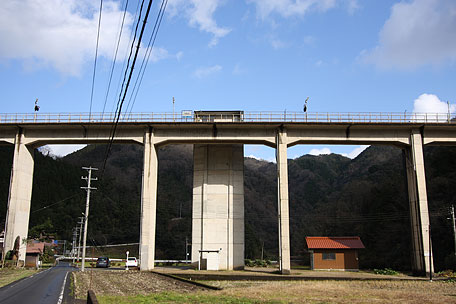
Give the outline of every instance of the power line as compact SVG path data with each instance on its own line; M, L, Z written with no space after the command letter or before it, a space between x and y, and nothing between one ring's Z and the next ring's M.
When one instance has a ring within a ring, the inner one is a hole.
M116 48L111 67L110 75L108 83L107 91L106 92L105 99L103 107L102 116L103 117L109 93L113 74L116 60L117 58L118 51L122 35L125 18L129 1L130 0L126 0L121 24L119 31L117 44Z
M128 70L130 66L130 62L133 51L134 46L138 29L141 18L144 1L145 0L142 0L139 12L139 14L135 28L133 39L132 39L128 58L126 67L124 73L121 87L116 107L116 108L115 112L116 116L119 109L121 101L122 92L124 91L124 87L127 76ZM113 122L115 122L115 118L114 116Z
M131 112L133 108L136 98L146 70L155 42L162 20L165 11L167 6L168 0L162 0L161 6L155 22L153 30L151 36L149 40L147 49L145 57L144 57L137 77L128 103L126 113ZM131 104L130 111L128 110L130 103L133 100ZM139 84L137 83L139 79ZM136 93L134 92L136 88ZM132 98L133 96L134 94L134 98Z
M111 139L109 143L106 155L103 164L103 173L105 168L108 156L114 140L115 134L119 121L122 110L123 102L124 104L125 99L134 69L134 68L137 58L139 51L140 45L150 11L153 0L150 0L148 5L141 30L132 64L128 78L127 83L126 82L124 93L120 102L117 115L116 122L115 122L112 134Z
M139 15L136 24L133 37L131 41L131 44L127 62L125 68L125 72L124 72L122 84L120 88L119 95L113 119L113 124L110 131L110 138L109 143L106 148L105 156L102 169L101 177L103 177L105 169L108 156L112 145L111 141L114 137L116 126L116 117L122 113L119 110L121 100L122 92L123 92L127 74L130 64L131 57L133 53L133 49L139 25L141 18L144 2L144 0L142 0L141 5L139 11ZM131 33L133 35L133 28Z
M98 28L97 32L96 49L94 63L93 75L92 80L91 96L90 103L89 118L89 122L91 119L91 115L93 99L94 88L95 80L96 69L97 61L98 48L99 42L99 37L101 25L101 18L102 12L103 0L100 0L100 8L99 13Z
M39 212L40 211L48 208L63 202L72 198L76 196L79 196L80 194L81 193L76 193L78 194L75 194L71 196L54 203L51 204L43 207L39 209L32 211L31 213Z
M129 53L128 50L128 46L131 45L134 32L135 28L136 27L132 26L131 29L129 37L128 43L126 44L127 46L125 50L125 55L123 61L124 63L121 70L123 70L122 71L126 69L127 59ZM119 94L120 94L120 88L122 80L122 74L120 74L119 76L118 85L117 83L116 95ZM137 1L137 6L135 12L135 16L134 14L133 20L136 20L137 18L140 5L140 1ZM111 109L111 113L115 111L116 102L113 102Z

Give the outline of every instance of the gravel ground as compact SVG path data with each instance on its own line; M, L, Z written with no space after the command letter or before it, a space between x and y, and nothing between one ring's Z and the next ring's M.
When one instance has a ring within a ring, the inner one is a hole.
M74 294L77 299L86 298L88 289L92 289L96 295L133 295L142 294L142 295L159 292L168 291L180 292L184 293L205 290L204 288L148 272L130 271L121 270L117 271L89 271L85 272L72 272Z

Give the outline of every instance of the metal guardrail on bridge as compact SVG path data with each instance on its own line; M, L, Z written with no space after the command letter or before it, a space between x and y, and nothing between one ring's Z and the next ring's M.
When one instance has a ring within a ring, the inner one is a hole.
M315 123L455 123L452 118L456 117L456 113L394 113L374 112L352 113L327 113L279 112L241 112L231 115L221 114L207 115L203 119L193 113L189 116L178 113L133 113L121 114L119 122L125 123L130 122L134 123L149 122L187 122L191 123L200 122L231 122L235 123L246 122L282 122ZM24 113L5 113L0 115L0 124L31 123L111 123L114 119L114 113Z

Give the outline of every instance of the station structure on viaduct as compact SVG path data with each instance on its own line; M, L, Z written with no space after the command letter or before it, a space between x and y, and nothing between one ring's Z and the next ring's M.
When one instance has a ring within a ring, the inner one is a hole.
M244 267L244 200L243 177L243 144L262 144L276 149L278 196L279 263L282 274L290 273L289 201L288 194L287 148L298 144L392 145L402 149L405 160L413 247L412 269L416 272L429 273L432 261L429 233L429 220L423 149L424 145L456 145L456 125L447 114L361 113L310 113L219 111L197 111L184 115L148 113L132 114L122 116L114 139L114 143L136 143L144 146L141 205L140 242L140 257L141 271L154 269L158 167L157 149L168 144L194 144L194 158L192 230L192 263L208 257L211 252L218 252L220 269L239 269ZM14 145L14 155L11 173L4 247L4 252L13 249L15 240L27 238L33 180L34 163L33 150L46 144L78 144L105 143L109 141L113 117L107 114L73 114L0 114L0 143ZM19 260L25 260L25 246L20 246Z

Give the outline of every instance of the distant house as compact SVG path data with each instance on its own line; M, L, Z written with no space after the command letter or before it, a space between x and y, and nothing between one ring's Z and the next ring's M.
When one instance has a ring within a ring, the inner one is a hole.
M355 236L353 237L306 237L306 242L310 253L311 265L311 269L330 270L359 271L358 250L365 248L359 236Z
M25 266L28 267L33 267L38 268L39 264L39 257L43 254L44 250L45 243L41 242L36 243L32 242L27 244Z

